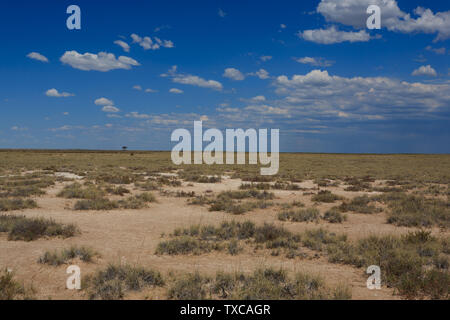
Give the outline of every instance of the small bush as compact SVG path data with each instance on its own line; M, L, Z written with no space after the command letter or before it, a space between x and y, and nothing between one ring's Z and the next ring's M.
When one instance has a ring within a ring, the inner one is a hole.
M41 218L28 218L24 216L1 215L0 218L0 232L8 232L8 240L18 240L31 241L45 236L52 237L60 236L65 238L74 236L75 234L79 232L76 226L72 224L66 225L57 223L52 220Z
M88 276L83 285L88 291L89 299L102 299L106 300L121 299L124 297L127 291L139 291L146 287L157 286L164 286L164 281L160 273L156 271L147 269L140 267L136 267L125 265L115 265L111 264L104 270L102 270L91 276Z
M34 293L34 288L27 289L21 284L14 280L14 274L5 269L0 272L0 300L28 300L33 299Z
M323 219L331 223L341 223L346 220L347 217L340 212L337 207L334 207L327 211L326 211L323 217Z
M205 286L209 279L203 277L198 273L194 274L189 274L178 280L169 288L168 293L168 299L185 300L205 300L207 292Z
M317 194L312 197L312 201L319 202L332 203L336 201L336 200L340 200L343 198L339 196L334 194L327 190L322 190Z
M96 186L91 184L87 186L83 187L80 183L74 183L73 184L65 186L62 191L58 193L58 197L73 199L97 199L101 198L106 194L103 190Z
M306 209L302 209L295 211L292 210L283 212L278 215L278 219L282 221L286 221L286 220L294 222L316 222L319 220L320 216L319 210L315 208L310 208Z
M8 211L19 210L36 208L37 206L36 202L35 201L30 199L25 199L18 198L14 199L0 199L0 212L3 211Z
M375 205L370 205L371 199L366 195L362 196L360 196L356 197L349 202L345 202L340 205L339 208L342 212L346 212L351 211L359 213L368 214L378 213L382 211L381 209L374 206Z
M51 265L54 266L58 266L62 264L66 264L69 261L78 257L85 262L92 262L93 257L98 255L93 249L86 247L79 247L73 246L68 249L64 249L59 252L56 251L52 252L47 251L38 259L38 263Z
M105 198L96 198L98 199L93 199L81 200L77 201L74 206L74 210L110 210L115 209L119 207L119 205L116 201L111 201Z

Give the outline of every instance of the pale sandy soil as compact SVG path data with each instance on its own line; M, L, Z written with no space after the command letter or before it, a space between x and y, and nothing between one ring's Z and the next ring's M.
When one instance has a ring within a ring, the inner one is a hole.
M251 220L258 224L269 222L283 225L291 231L298 232L308 229L322 227L337 233L346 233L350 239L358 239L373 234L400 234L412 230L408 228L401 228L385 223L386 217L384 213L368 215L349 213L347 221L341 224L319 223L303 223L281 222L276 219L280 208L272 207L236 216L221 212L208 212L207 207L187 205L185 198L167 197L154 192L159 202L150 204L149 208L137 210L87 211L75 211L71 209L75 201L55 197L64 185L72 182L65 182L48 189L46 195L36 198L39 208L15 212L31 217L41 217L52 218L59 222L74 223L81 229L82 234L68 239L40 239L32 242L14 241L7 241L5 234L0 234L0 267L13 269L17 277L28 285L32 284L37 290L37 299L86 299L82 292L65 289L67 265L54 267L37 263L38 257L46 251L65 248L71 245L85 245L93 248L103 256L94 263L75 261L81 268L82 276L104 267L110 262L134 264L154 268L165 274L170 271L179 272L189 272L198 271L204 274L215 274L218 270L229 271L251 272L260 267L270 266L281 267L289 271L305 271L323 276L329 285L344 283L351 286L353 299L397 299L392 290L385 287L380 290L367 290L364 270L345 265L331 264L323 256L316 259L287 259L283 254L275 257L266 251L251 252L247 250L240 254L233 256L223 253L214 253L197 256L158 256L154 254L162 233L169 234L177 227L187 227L193 224L218 224L226 220ZM241 180L225 178L221 183L211 184L183 183L183 187L164 189L191 191L201 194L209 190L216 192L238 189ZM303 191L274 191L277 198L274 202L291 202L298 199L308 207L313 206L310 195L303 196ZM159 288L131 294L126 298L165 298ZM341 187L320 188L327 189L348 198L363 194L358 192L347 192ZM304 188L317 188L311 180L298 184ZM332 204L322 204L317 207L322 212L338 203ZM439 229L433 229L433 233L439 233Z

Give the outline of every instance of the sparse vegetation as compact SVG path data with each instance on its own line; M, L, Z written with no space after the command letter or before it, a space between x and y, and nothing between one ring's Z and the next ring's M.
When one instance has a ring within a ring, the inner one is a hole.
M135 267L127 265L115 265L111 264L104 270L100 270L95 275L87 276L82 286L87 289L88 295L90 299L94 299L115 300L124 298L124 297L128 291L139 291L147 287L164 286L164 281L160 273L153 270L140 267Z
M32 287L28 289L22 284L14 280L14 273L5 269L0 271L0 300L30 300L34 298L35 291Z
M349 202L345 202L340 205L339 208L342 212L346 212L350 211L358 213L369 214L378 213L382 211L382 209L378 208L373 205L369 204L373 201L366 195L362 196L360 196L356 197L350 201Z
M246 275L239 273L232 274L228 273L218 272L214 278L201 276L199 273L189 274L175 281L170 287L168 293L169 299L186 300L215 299L250 300L311 300L332 299L343 300L351 298L351 291L348 287L341 285L335 288L330 288L325 285L323 279L320 277L303 273L296 273L293 278L288 277L287 273L283 270L267 269L259 269L250 275Z
M292 210L282 212L278 215L278 219L282 221L303 222L316 222L319 220L320 216L319 210L315 208L310 208L306 209Z
M16 199L0 199L0 212L3 211L10 211L27 209L36 208L37 204L34 200L28 199L14 198Z
M56 237L60 236L64 238L71 237L79 232L76 226L72 224L67 225L58 223L52 220L41 218L28 218L24 216L8 215L0 215L0 232L8 232L8 240L12 240L17 241L17 240L32 241L42 237Z
M341 213L337 207L334 207L327 211L326 211L323 217L323 219L331 223L340 223L344 222L347 218L346 216Z
M430 227L434 225L446 227L450 227L450 210L449 203L439 199L428 199L423 197L401 193L388 193L378 197L377 199L387 204L390 210L387 222L400 226L417 227Z
M327 190L320 190L317 194L312 197L312 201L319 202L332 203L336 201L336 200L340 200L343 198L339 196L334 194Z
M93 258L99 254L91 248L83 246L82 247L72 246L70 248L59 251L52 251L54 252L47 251L41 256L39 257L38 262L42 264L46 264L54 266L58 266L62 264L65 264L74 259L78 257L81 261L86 262L92 262Z

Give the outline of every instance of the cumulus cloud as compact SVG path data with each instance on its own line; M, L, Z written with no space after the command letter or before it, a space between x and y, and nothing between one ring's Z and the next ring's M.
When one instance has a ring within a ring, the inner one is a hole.
M96 105L105 106L110 105L114 105L114 102L112 100L102 97L103 98L99 98L94 101L94 102Z
M301 58L295 58L295 62L296 61L303 64L307 64L318 67L328 67L333 65L334 63L334 61L330 61L320 57L303 57Z
M405 33L416 33L437 34L436 40L444 40L450 38L450 11L433 13L430 9L419 7L415 9L413 13L417 17L412 17L410 13L403 12L399 7L396 0L321 0L317 8L317 12L323 15L328 22L335 22L361 29L366 27L366 23L367 17L366 10L369 5L379 5L382 15L382 22L381 26L391 31Z
M199 87L208 88L220 91L223 87L221 83L217 81L213 80L206 80L198 76L186 74L177 73L177 66L172 66L167 73L161 74L161 77L172 77L172 82L177 83L188 85L198 86Z
M121 40L118 40L114 41L114 44L119 45L125 52L129 52L130 51L130 47L125 41Z
M245 79L245 77L238 69L232 68L226 68L223 74L224 77L228 78L233 80L240 81Z
M67 64L76 69L87 71L93 70L98 71L104 72L116 69L124 69L129 70L133 66L139 66L140 64L135 60L129 57L121 56L116 59L115 55L111 53L104 52L100 52L96 54L89 53L81 54L76 51L66 51L60 59L61 63Z
M173 48L174 46L173 42L169 40L161 40L161 39L157 37L153 37L153 40L150 36L141 37L138 35L133 33L131 36L133 43L136 43L140 45L145 50L157 50L161 48L161 47L166 48Z
M257 95L259 96L256 96L250 99L254 102L261 102L266 101L266 100L265 96L261 95Z
M178 94L182 94L183 92L184 91L177 88L172 88L168 91L171 93Z
M248 75L253 76L255 76L259 78L265 80L263 79L268 79L269 77L269 72L264 69L263 70L262 68L257 71L253 73L249 73Z
M48 58L39 53L35 52L32 52L28 54L27 57L31 59L37 60L43 62L49 62Z
M291 112L300 116L310 115L322 116L357 117L368 120L379 120L383 118L418 116L423 117L434 111L448 109L450 105L450 83L435 84L413 83L385 77L356 77L350 78L331 75L325 70L314 70L304 75L294 75L290 78L284 75L277 77L274 82L277 94L284 97L278 104L279 107L285 107L290 105Z
M48 90L47 90L45 94L50 97L67 97L74 96L74 94L66 92L59 92L57 89L53 88Z
M104 106L102 109L103 112L112 113L116 113L120 111L120 109L114 106Z
M310 30L300 31L297 35L305 40L321 44L331 44L345 42L366 42L371 39L370 35L365 30L361 30L356 32L350 31L342 31L338 30L334 25L326 29L314 29Z
M427 66L422 66L412 72L412 75L415 76L430 76L434 77L437 76L437 73L435 69L430 66L432 65L425 65Z

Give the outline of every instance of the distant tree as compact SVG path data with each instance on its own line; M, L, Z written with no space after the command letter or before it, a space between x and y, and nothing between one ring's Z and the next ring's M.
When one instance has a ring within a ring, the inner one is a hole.
M127 146L122 146L122 150L125 151L127 150Z

